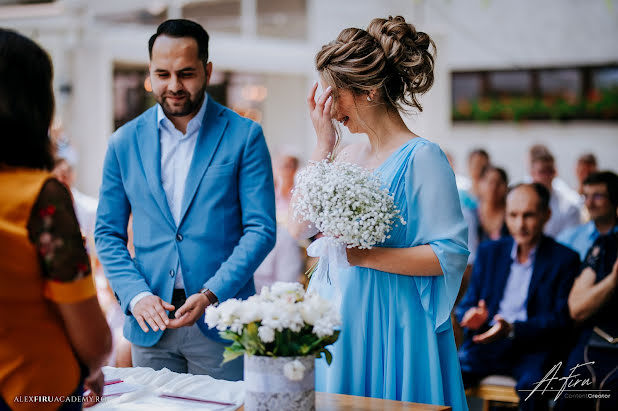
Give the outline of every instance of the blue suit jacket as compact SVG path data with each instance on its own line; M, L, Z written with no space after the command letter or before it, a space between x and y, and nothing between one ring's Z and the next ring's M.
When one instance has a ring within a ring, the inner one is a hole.
M187 179L182 205L180 223L176 227L161 182L160 143L155 106L117 130L110 139L104 165L95 233L96 250L115 294L125 314L124 334L130 342L143 346L152 346L161 338L162 331L144 333L130 312L129 303L138 293L149 291L170 303L174 287L176 266L180 263L187 296L206 286L222 301L232 298L246 298L255 293L253 273L274 246L276 231L274 192L271 161L264 137L260 126L209 99ZM127 225L130 213L133 217L135 259L131 258L127 249ZM207 328L202 317L197 323L206 336L219 340L218 333Z
M534 349L551 342L560 342L559 335L565 336L571 324L567 303L568 295L579 270L579 257L576 252L558 243L549 237L543 236L540 242L535 259L526 302L527 320L514 322L515 337L514 344L521 345L532 344ZM504 293L512 262L511 255L514 239L509 236L499 240L486 242L479 247L468 290L456 310L457 319L460 323L466 311L476 306L481 299L485 300L489 314L488 322L497 314ZM487 330L487 325L474 333L481 333ZM473 333L466 329L466 337L470 338Z

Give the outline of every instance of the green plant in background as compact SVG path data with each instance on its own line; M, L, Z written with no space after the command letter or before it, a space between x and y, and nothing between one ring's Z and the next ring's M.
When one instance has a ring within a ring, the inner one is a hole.
M527 120L543 120L550 119L560 121L575 119L594 119L618 121L618 86L611 89L595 90L584 98L564 97L510 97L506 98L488 97L470 101L459 101L453 109L453 119L457 121L471 121L486 122L496 120L513 121L517 122Z

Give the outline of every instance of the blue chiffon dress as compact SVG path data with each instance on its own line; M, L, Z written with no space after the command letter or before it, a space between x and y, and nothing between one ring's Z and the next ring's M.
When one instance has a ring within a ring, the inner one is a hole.
M437 145L422 138L414 138L398 149L375 171L389 189L407 224L397 224L390 233L391 237L380 246L401 248L429 244L438 258L444 274L439 276L406 276L359 267L338 270L337 279L341 294L342 327L338 341L330 347L334 359L329 367L324 359L316 360L316 391L452 406L453 411L468 410L450 317L467 261L467 226L463 218L453 172L444 154ZM310 287L317 290L326 298L333 298L332 285L325 281L312 279Z

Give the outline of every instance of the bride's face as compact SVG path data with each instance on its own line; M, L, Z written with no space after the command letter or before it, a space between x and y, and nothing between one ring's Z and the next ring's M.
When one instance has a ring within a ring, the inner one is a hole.
M349 90L340 88L333 91L333 103L331 111L331 115L332 119L338 122L342 125L348 128L351 133L366 133L367 126L362 119L363 113L367 111L368 107L366 99L356 94ZM324 90L329 86L322 80L322 89Z

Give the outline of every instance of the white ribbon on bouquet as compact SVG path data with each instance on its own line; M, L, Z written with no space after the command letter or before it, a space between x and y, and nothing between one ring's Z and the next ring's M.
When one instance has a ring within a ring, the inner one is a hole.
M323 297L328 299L339 309L341 301L341 292L338 279L339 271L351 267L347 258L346 245L337 241L331 237L321 237L312 243L307 249L307 254L312 257L320 257L316 268L312 275L309 290L315 290Z

